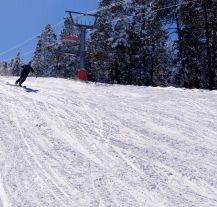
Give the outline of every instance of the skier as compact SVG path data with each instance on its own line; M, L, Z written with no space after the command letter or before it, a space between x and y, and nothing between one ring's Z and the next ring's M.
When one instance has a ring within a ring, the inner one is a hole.
M21 71L21 75L19 79L15 82L16 86L19 82L19 86L22 86L22 83L25 81L28 76L30 72L34 73L34 70L31 66L31 62L30 60L28 64L22 66L23 70Z

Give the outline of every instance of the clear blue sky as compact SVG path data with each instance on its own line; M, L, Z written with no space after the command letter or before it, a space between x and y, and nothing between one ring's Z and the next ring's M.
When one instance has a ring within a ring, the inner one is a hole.
M86 12L91 11L96 9L98 0L0 0L0 26L1 30L0 35L0 53L1 53L30 38L40 33L46 24L50 23L52 25L59 23L64 18L65 14L65 10L72 10ZM21 55L29 51L34 49L36 44L36 38L27 44L8 53L0 56L0 61L9 59L16 55L20 50ZM24 57L24 60L27 61L31 58L31 54ZM61 27L57 27L56 33L59 33Z

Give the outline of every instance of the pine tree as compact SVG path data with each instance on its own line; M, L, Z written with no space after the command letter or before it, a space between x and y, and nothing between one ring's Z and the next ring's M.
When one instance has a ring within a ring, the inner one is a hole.
M181 4L181 0L175 0L169 1L171 0L166 0L165 3L166 7L165 12L167 13L166 18L166 22L167 26L166 29L169 34L169 36L172 36L173 43L171 44L170 51L170 57L171 57L169 73L168 82L169 85L173 85L177 87L183 87L184 85L184 75L185 67L184 58L183 47L184 47L182 39L181 26L180 13L180 9L179 5Z
M168 63L167 65L168 55L167 44L168 36L165 31L165 26L164 22L166 15L165 11L161 8L166 8L166 4L165 1L159 0L152 0L151 3L151 17L148 22L149 24L147 31L151 38L150 40L151 46L151 70L150 81L150 85L157 86L166 86L166 82L168 75Z
M8 67L8 63L6 62L0 62L0 75L4 76L9 75Z
M177 0L173 0L173 5L181 5L171 12L170 18L173 20L176 26L177 36L177 42L176 47L177 55L177 59L176 63L181 63L176 65L176 70L174 70L176 75L175 81L178 86L183 86L187 88L208 88L212 90L215 86L215 80L216 74L215 70L216 66L216 26L217 21L216 16L217 2L215 1L207 0L190 2L186 0L181 1Z
M128 8L128 15L133 16L133 27L131 30L134 34L128 30L128 33L135 39L130 46L131 50L133 49L135 58L137 56L137 65L135 69L136 73L136 84L141 85L158 85L165 86L167 77L167 67L166 60L168 56L166 46L167 36L163 28L162 20L165 18L163 13L154 11L160 9L163 2L159 1L140 1L130 0Z
M91 69L88 74L90 78L91 76L93 81L104 82L108 82L106 83L112 82L111 78L117 80L115 81L119 82L119 75L117 70L116 69L115 64L113 61L113 55L111 46L109 43L109 38L111 38L112 24L111 25L112 17L112 9L111 4L115 2L114 0L101 0L98 7L97 16L98 16L95 29L90 33L90 38L87 45L88 49L87 57L91 68Z
M41 34L38 38L38 42L36 48L33 59L33 66L36 72L37 76L56 76L57 72L57 66L56 68L57 62L57 38L50 24L48 24L45 28Z
M129 41L130 21L126 15L125 14L126 9L124 5L117 5L119 6L115 6L112 10L112 14L113 18L111 23L112 25L112 29L111 36L108 40L108 45L110 46L111 50L112 60L113 66L111 71L110 72L110 79L112 82L117 81L117 83L124 84L132 84L132 72L129 67L130 63L129 58L130 58L128 53L130 45L129 46Z
M201 13L200 3L194 2L190 3L192 4L187 4L187 1L183 1L183 5L180 8L180 19L182 23L183 27L181 32L183 44L183 49L182 49L184 57L185 68L184 77L184 86L188 88L199 88L203 85L202 84L200 80L203 72L203 79L207 78L204 76L206 72L201 66L201 65L205 66L204 63L204 57L207 56L203 53L205 45L203 41L202 36L204 36L203 22ZM194 20L197 19L197 21ZM194 18L191 17L193 16Z
M58 51L57 56L58 54L57 60L58 76L63 77L74 77L76 74L77 67L79 60L79 44L80 32L78 28L72 25L72 24L69 18L65 18L63 29L60 36L60 40L58 46ZM72 37L76 40L74 41L66 41L65 39L66 37Z
M167 56L166 45L167 36L162 27L161 21L163 16L156 15L152 14L152 9L156 9L159 2L155 1L130 0L124 3L112 6L110 10L103 11L99 8L97 25L96 26L97 29L91 35L91 42L89 43L90 59L92 66L98 74L97 80L99 81L99 77L103 77L105 82L112 82L116 81L118 83L125 84L148 85L165 85L167 76L166 60ZM102 6L108 5L108 1L100 1ZM110 0L110 5L113 4Z
M10 74L14 76L19 76L22 69L23 62L21 58L20 53L18 53L16 57L13 59L11 61L9 65L10 70Z
M216 65L217 59L217 51L217 44L217 1L213 0L202 0L202 7L204 23L205 36L205 40L206 48L205 47L206 53L206 57L207 63L206 61L208 71L209 87L210 91L217 87L216 77L217 73L217 63Z
M145 16L147 12L147 2L145 2L141 0L137 1L136 0L132 0L128 2L126 12L127 16L131 19L130 25L130 29L128 31L129 37L128 44L129 44L127 52L128 52L130 60L130 66L129 66L132 76L132 84L139 85L143 85L148 84L149 75L147 73L146 64L144 64L146 60L145 38L146 32L145 26L146 22L146 18ZM147 82L144 81L147 80Z

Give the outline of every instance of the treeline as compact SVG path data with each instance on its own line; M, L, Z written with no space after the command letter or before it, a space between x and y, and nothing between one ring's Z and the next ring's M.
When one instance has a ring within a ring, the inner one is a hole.
M88 53L90 69L90 75L93 80L101 82L140 85L163 86L173 85L179 87L194 88L217 89L217 83L216 77L217 69L217 0L197 0L193 1L189 0L130 0L123 4L117 4L121 1L109 0L102 0L99 4L98 13L98 18L95 31L91 34L91 39L88 45ZM113 4L114 6L108 7Z
M89 37L87 43L87 64L88 80L97 82L152 86L168 86L170 85L178 87L211 89L217 89L217 0L121 0L100 0L98 5L96 26L89 33ZM66 42L63 40L65 36L71 36L78 37L80 32L79 29L72 25L68 18L66 19L59 40L49 24L39 37L33 60L33 65L39 76L75 77L79 60L79 42ZM13 75L17 75L22 61L18 53L18 56L9 63L0 63L0 72L4 71Z
M55 77L74 78L76 75L77 66L79 61L79 42L65 41L65 37L69 37L73 36L78 38L80 33L78 28L74 27L70 22L69 18L65 18L64 24L59 38L58 38L50 24L47 25L42 32L38 37L36 48L32 60L32 65L35 71L37 76L44 77ZM21 67L24 63L19 52L16 57L9 62L0 62L0 75L9 75L18 76L22 68Z

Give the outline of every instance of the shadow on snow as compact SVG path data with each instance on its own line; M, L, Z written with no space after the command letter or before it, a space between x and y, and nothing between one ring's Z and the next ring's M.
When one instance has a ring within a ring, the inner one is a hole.
M30 88L28 87L22 87L24 88L26 92L31 93L38 93L39 90Z

